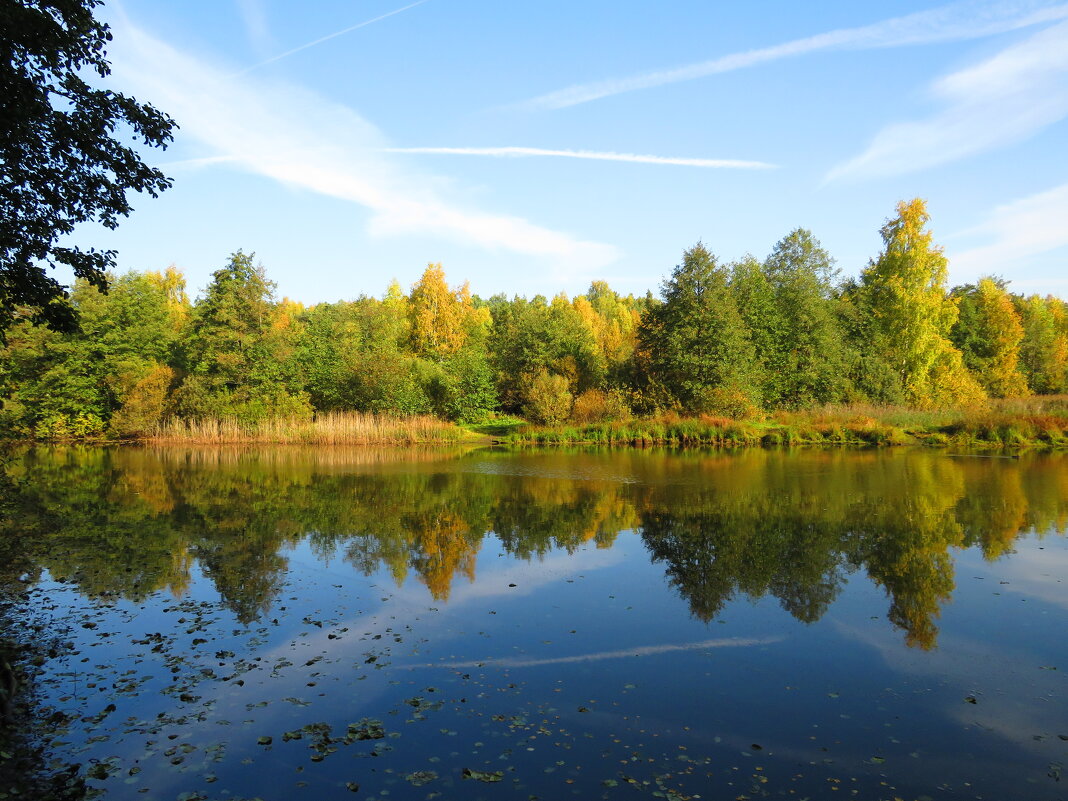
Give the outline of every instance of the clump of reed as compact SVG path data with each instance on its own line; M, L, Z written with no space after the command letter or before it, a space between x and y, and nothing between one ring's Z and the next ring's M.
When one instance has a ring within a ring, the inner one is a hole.
M312 418L282 417L246 422L231 418L191 420L176 419L160 425L148 440L159 443L229 444L252 443L335 445L445 443L458 441L464 437L463 430L452 424L430 416L393 417L355 412L332 412L319 414Z

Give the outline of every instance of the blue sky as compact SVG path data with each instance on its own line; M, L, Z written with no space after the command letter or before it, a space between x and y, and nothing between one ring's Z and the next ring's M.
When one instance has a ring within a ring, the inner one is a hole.
M136 198L136 210L114 233L87 227L78 232L80 244L118 249L120 270L181 267L195 293L237 248L255 252L282 295L308 303L382 294L392 278L408 287L430 262L442 262L451 283L468 280L477 295L581 293L596 278L623 292L656 291L684 250L700 239L723 261L765 254L794 227L809 228L837 260L844 275L856 275L881 247L878 230L900 199L926 198L936 239L949 255L952 284L994 273L1010 280L1013 291L1068 296L1068 4L1035 0L968 0L947 5L927 2L636 2L599 0L498 3L470 0L323 0L299 5L287 0L124 0L107 4L114 86L171 113L181 126L170 149L149 154L175 181L159 199Z

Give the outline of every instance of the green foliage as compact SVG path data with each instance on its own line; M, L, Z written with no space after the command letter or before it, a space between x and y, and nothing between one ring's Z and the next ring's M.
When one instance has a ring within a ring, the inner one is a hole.
M5 0L0 4L0 119L0 164L5 165L0 174L0 337L19 315L67 332L76 329L76 315L64 289L45 269L59 264L69 267L76 276L97 287L106 287L106 270L114 265L115 252L60 245L60 240L83 222L98 222L111 229L131 211L128 192L146 192L154 197L172 184L159 170L146 165L130 142L137 139L152 147L167 147L175 122L149 105L113 91L93 88L84 78L90 72L104 79L110 72L105 49L112 36L108 27L92 16L101 0L53 0L33 3Z
M265 278L262 268L253 265L253 256L237 251L225 267L215 272L204 297L194 307L184 346L184 362L189 375L175 393L175 411L182 416L193 419L234 417L244 422L254 422L270 415L310 415L312 411L293 359L289 358L294 344L289 319L273 302L274 284Z
M728 272L717 264L715 258L701 243L683 253L683 260L660 290L664 301L644 314L638 333L639 348L637 356L644 387L650 395L665 397L671 404L692 412L714 410L708 405L718 389L745 396L753 403L759 400L757 360L750 334L730 289Z
M442 364L439 374L431 380L429 391L436 414L445 419L462 424L483 422L497 406L497 397L492 370L483 351L473 348L466 348L456 353Z
M1020 367L1032 392L1050 394L1068 391L1068 306L1061 300L1052 297L1042 298L1036 294L1026 298L1015 298L1016 306L1020 313L1023 330L1023 338L1020 345Z
M589 437L598 442L864 442L887 445L902 440L894 426L863 431L835 422L765 427L767 415L860 403L950 411L983 406L985 397L1021 397L1029 391L1052 393L1068 390L1068 308L1062 300L1011 296L994 280L945 293L946 260L927 232L923 202L914 200L883 228L884 251L857 280L834 286L834 262L810 233L799 228L782 239L762 264L749 256L727 269L701 243L690 249L662 287L661 298L622 296L600 281L576 298L470 297L466 287L448 289L440 265L431 265L407 298L395 280L381 297L307 307L274 296L274 285L250 256L238 250L216 274L200 299L191 306L178 270L109 276L109 294L79 279L70 299L82 322L79 332L58 333L21 316L0 351L0 434L24 438L152 437L159 431L268 430L271 420L304 421L330 413L358 412L401 417L427 415L471 425L505 412L552 425L577 424L574 430L536 434L555 441ZM663 422L665 413L747 421L752 427ZM956 435L923 424L924 437L952 441ZM1057 442L1059 428L1037 428L1035 438Z
M524 414L535 423L551 425L558 425L570 417L574 400L573 396L569 389L569 383L565 377L541 369L536 374L525 376L525 397Z
M773 384L776 394L767 399L770 406L796 409L846 400L852 390L847 379L850 364L856 357L849 347L839 315L832 282L836 274L833 260L808 230L796 229L778 242L764 264L764 271L773 289L777 314L782 321L774 366L778 380Z

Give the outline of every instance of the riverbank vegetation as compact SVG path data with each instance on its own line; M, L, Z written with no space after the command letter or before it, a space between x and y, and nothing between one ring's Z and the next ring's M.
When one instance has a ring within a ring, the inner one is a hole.
M872 446L918 444L939 447L973 448L1068 447L1068 396L1061 395L992 403L986 406L951 410L923 410L907 407L856 405L830 406L810 411L781 411L765 416L736 419L706 415L684 417L671 413L646 418L578 425L532 426L510 432L503 440L515 444L557 444L711 446L729 447L791 445L839 445Z
M714 443L721 444L836 442L880 444L905 441L1063 444L1066 436L1063 393L1068 392L1068 304L1059 298L1013 294L999 278L986 277L971 286L947 287L947 259L933 242L923 201L913 199L882 227L883 251L854 279L841 280L832 259L808 230L793 230L762 261L750 256L725 265L700 243L687 250L657 296L620 295L600 280L578 297L480 297L448 284L441 265L431 265L408 293L394 281L382 296L306 306L275 296L275 288L250 254L235 252L193 303L178 269L112 276L107 294L85 281L74 285L71 299L80 321L79 331L63 334L34 323L30 310L6 331L0 359L0 431L9 438L47 440L147 439L159 441L335 443L449 441L463 436L462 428L520 416L533 425L503 438L526 441Z

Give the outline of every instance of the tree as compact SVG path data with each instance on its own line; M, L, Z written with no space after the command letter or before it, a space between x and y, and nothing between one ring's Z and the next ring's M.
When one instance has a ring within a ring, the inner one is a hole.
M778 313L782 320L778 385L781 394L774 400L781 406L796 408L844 400L848 393L847 375L850 355L840 321L836 315L833 282L837 273L833 260L808 230L796 229L778 242L764 264L764 270L774 290Z
M1020 345L1024 332L1019 315L1002 281L986 277L975 286L969 285L955 289L953 294L959 301L960 316L951 333L954 342L963 354L964 362L991 396L1001 398L1028 395L1027 383L1019 368Z
M175 395L179 414L190 418L235 417L246 422L270 416L310 414L310 406L300 384L297 360L292 357L292 346L286 326L287 318L274 303L274 284L266 278L261 267L253 265L253 255L236 251L225 267L215 272L203 298L194 307L186 341L186 364L189 374Z
M45 269L65 264L79 277L104 290L107 285L106 270L115 264L115 252L60 245L58 240L83 222L98 222L113 230L132 209L127 195L131 190L156 195L171 185L170 178L143 162L126 135L116 136L116 127L122 124L147 146L165 148L172 137L173 119L130 96L92 87L80 76L89 70L104 79L110 72L105 47L112 37L108 26L94 19L93 11L103 0L0 0L0 235L0 336L10 325L21 307L27 307L32 319L60 330L73 330L77 317L64 288Z
M643 318L639 330L638 359L647 381L646 389L657 405L661 402L656 396L664 394L667 402L690 412L734 413L759 400L755 377L756 357L749 333L730 290L727 270L716 263L716 258L699 242L683 254L683 260L661 288L663 303L649 310Z
M779 310L775 291L760 263L750 254L731 266L730 289L738 310L745 323L759 363L762 382L762 396L772 405L777 405L784 392L784 384L789 378L784 369L786 322Z
M1032 391L1039 394L1052 394L1065 391L1068 387L1068 318L1065 312L1066 304L1057 298L1033 295L1025 299L1020 298L1017 302L1020 312L1024 335L1020 350L1021 367Z
M429 264L420 280L413 287L409 300L409 313L411 321L411 342L413 351L419 356L440 360L452 355L462 348L467 338L467 320L474 312L469 291L466 285L459 290L450 290L447 286L442 264Z
M863 271L861 278L867 309L872 319L876 341L871 346L880 351L899 379L909 402L923 408L982 402L984 395L982 389L964 366L960 352L948 338L958 315L957 303L946 292L947 260L940 247L932 245L933 236L926 228L929 217L923 200L917 199L897 204L898 215L887 222L881 230L884 252Z

